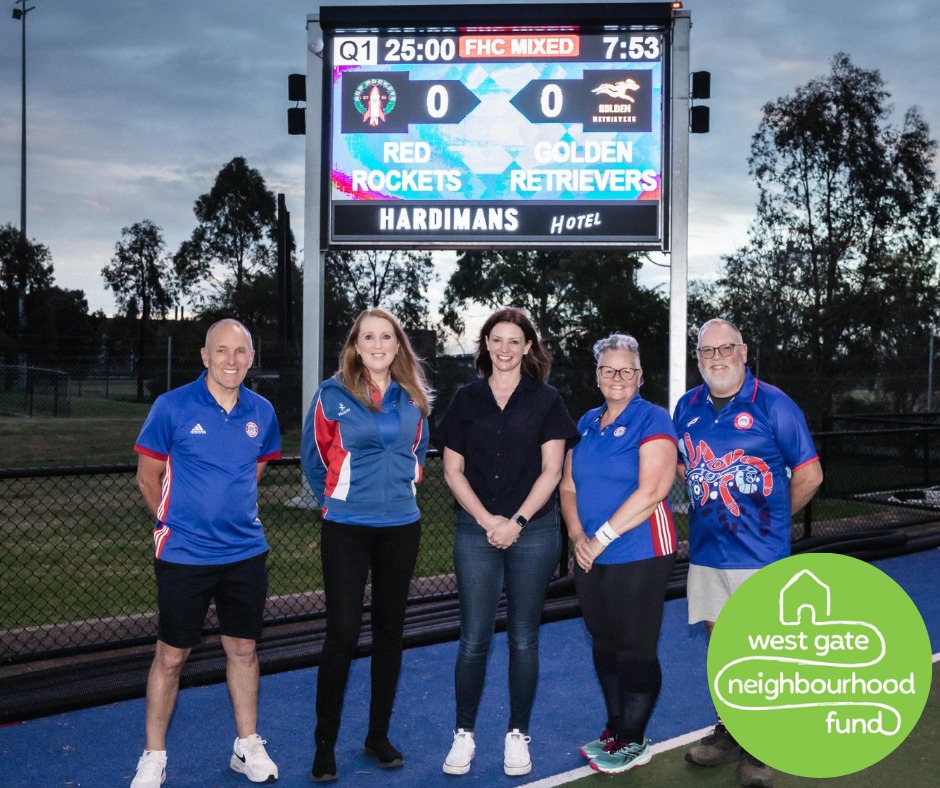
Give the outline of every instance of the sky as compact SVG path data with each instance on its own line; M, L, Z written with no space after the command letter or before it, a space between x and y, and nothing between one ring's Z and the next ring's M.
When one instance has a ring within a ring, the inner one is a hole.
M112 257L123 228L148 218L161 228L171 254L195 229L194 201L209 190L220 168L237 155L262 174L271 192L285 194L295 237L303 244L304 138L287 134L287 77L306 70L306 17L318 7L307 0L81 0L30 0L27 18L27 235L51 250L57 286L84 290L91 309L114 313L116 306L99 273ZM751 140L762 117L762 106L829 72L832 55L844 50L858 67L879 70L891 95L897 124L908 107L918 106L936 139L940 134L940 3L933 0L685 0L691 15L691 69L711 71L711 117L711 133L690 138L689 279L715 277L722 258L745 243L757 193L746 164ZM20 223L21 23L11 17L15 0L0 0L0 183L0 224ZM668 289L668 268L648 263L641 274L641 284ZM445 255L438 266L441 280L430 294L438 299L453 262Z

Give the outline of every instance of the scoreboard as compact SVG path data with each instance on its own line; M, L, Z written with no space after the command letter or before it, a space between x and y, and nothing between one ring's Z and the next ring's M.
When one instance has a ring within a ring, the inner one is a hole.
M668 185L665 181L668 75L668 28L651 24L577 24L578 5L571 5L572 24L487 24L392 27L345 26L324 30L323 238L326 247L539 248L618 247L663 250Z

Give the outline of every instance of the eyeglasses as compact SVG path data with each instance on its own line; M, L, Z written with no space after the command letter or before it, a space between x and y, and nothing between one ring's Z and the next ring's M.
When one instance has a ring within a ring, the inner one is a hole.
M622 380L627 381L632 380L640 370L635 368L625 368L619 369L608 366L601 366L597 368L602 378L609 380L613 379L618 375Z
M727 357L731 355L737 347L741 347L744 343L728 343L718 346L705 346L697 348L697 352L705 359L712 359L717 353L722 357Z

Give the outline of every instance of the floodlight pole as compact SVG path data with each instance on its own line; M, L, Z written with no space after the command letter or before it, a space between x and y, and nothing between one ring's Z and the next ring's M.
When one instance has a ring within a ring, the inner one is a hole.
M20 231L25 241L27 232L26 185L27 157L26 92L26 15L35 8L26 6L26 0L15 0L15 4L23 7L13 9L13 18L21 20L22 35L21 66L21 89L22 93L21 102L21 202Z
M669 409L671 413L686 389L687 327L688 232L689 200L689 114L691 101L689 84L690 64L690 10L680 9L673 12L671 108L670 124L671 130L671 183L672 193L670 201L671 229L670 248L669 353Z
M26 7L26 0L15 0L15 4L23 7L13 9L13 19L20 19L22 32L21 67L21 193L20 229L23 255L27 255L27 133L26 115L27 111L26 98L26 16L34 7ZM25 292L26 282L22 281L19 288L17 309L18 343L18 359L21 377L20 383L25 386L25 372L26 360L23 345L26 324L25 305ZM24 258L24 277L25 278L26 261Z

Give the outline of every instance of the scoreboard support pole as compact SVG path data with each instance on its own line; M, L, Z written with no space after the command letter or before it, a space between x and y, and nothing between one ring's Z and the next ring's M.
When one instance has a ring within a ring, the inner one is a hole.
M671 155L670 159L672 191L670 203L670 288L669 311L669 411L672 412L686 389L687 339L688 220L689 216L689 172L690 52L690 11L684 9L673 12L671 115Z
M304 419L322 377L323 365L323 338L322 334L324 301L325 251L321 249L321 208L319 196L321 189L322 118L323 35L318 16L310 15L307 24L307 66L305 176L305 205L303 287L302 402ZM317 199L311 199L311 195L317 195Z

